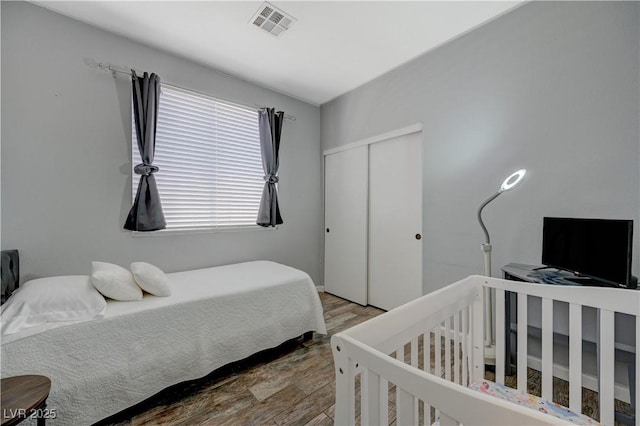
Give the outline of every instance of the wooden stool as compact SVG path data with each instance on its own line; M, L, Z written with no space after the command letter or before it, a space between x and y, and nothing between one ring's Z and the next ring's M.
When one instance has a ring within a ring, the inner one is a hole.
M37 426L44 425L47 418L55 418L56 414L55 409L51 410L46 410L46 401L49 395L51 386L51 382L49 378L37 375L26 375L6 378L1 380L0 385L0 404L2 408L1 426L8 426L17 424L27 418L33 417L37 419Z

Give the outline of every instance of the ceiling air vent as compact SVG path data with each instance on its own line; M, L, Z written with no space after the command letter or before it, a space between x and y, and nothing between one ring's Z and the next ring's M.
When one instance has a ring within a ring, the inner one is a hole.
M292 24L296 22L295 18L270 3L264 2L249 22L251 24L269 33L274 36L279 37L284 32L289 29Z

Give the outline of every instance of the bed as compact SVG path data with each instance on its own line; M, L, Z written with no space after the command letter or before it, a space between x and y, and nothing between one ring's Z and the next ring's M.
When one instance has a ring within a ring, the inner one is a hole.
M312 331L326 334L322 309L316 289L310 277L302 271L270 261L251 262L168 274L172 292L170 297L145 296L141 301L129 302L108 301L104 318L63 326L44 325L2 341L1 352L2 377L26 374L42 374L52 379L52 388L48 403L49 408L56 409L57 417L51 424L87 425L108 417L144 400L162 390L178 383L203 377L218 368Z
M487 425L595 424L614 425L614 330L616 313L631 315L635 325L635 369L640 372L640 291L606 288L563 287L510 281L479 276L471 276L333 336L331 342L335 364L336 384L335 423L340 425L365 424L388 424L389 411L396 410L397 424ZM582 309L585 305L598 309L599 353L599 419L594 420L582 415ZM552 403L553 387L553 319L554 303L569 304L569 408ZM528 298L541 298L542 327L541 398L527 394L527 346ZM505 387L505 292L516 292L518 309L517 322L517 389ZM495 294L496 310L495 381L485 380L483 288L487 288ZM635 410L635 426L640 425L640 396L632 391L630 397L631 405ZM640 389L640 375L635 374L635 389Z

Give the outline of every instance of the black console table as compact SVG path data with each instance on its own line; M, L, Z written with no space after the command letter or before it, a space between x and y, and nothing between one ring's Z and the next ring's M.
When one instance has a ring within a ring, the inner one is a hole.
M589 281L581 282L579 277L572 273L553 269L543 269L539 266L511 263L504 266L502 270L504 279L515 281L556 285L587 286L592 287L594 283ZM517 365L516 348L517 325L513 320L512 314L517 308L514 293L505 292L505 346L506 374L513 374L512 365ZM632 409L636 410L634 406L636 389L635 388L635 355L634 348L615 343L615 356L616 360L626 363L627 367L630 393L630 398ZM617 422L633 426L635 417L616 412L615 418ZM589 340L583 340L583 352L597 353L597 343ZM568 345L569 336L554 332L553 337L554 344ZM528 335L540 338L541 334L540 328L533 326L527 326Z

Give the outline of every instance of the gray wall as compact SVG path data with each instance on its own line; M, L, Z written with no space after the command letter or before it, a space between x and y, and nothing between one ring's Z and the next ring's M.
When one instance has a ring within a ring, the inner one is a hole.
M20 248L23 262L23 280L38 276L88 273L91 260L102 260L125 265L134 260L149 261L169 271L181 270L258 259L274 260L306 271L320 285L322 218L322 181L319 108L227 76L185 60L139 44L67 18L31 4L2 2L2 207L2 248ZM111 74L89 68L82 60L86 57L158 73L164 81L243 104L273 106L297 117L295 122L285 122L281 147L280 192L281 208L285 223L276 231L223 232L206 234L137 238L121 228L131 203L130 84L126 77L112 78Z
M424 124L424 217L424 291L430 292L463 277L484 271L480 246L484 238L475 216L478 206L496 190L506 175L525 166L529 171L526 181L516 190L502 195L484 210L484 217L493 241L493 276L499 275L501 266L510 262L540 264L543 216L622 218L635 220L634 271L638 274L640 224L639 125L639 4L635 2L531 2L492 22L322 106L322 145L324 150L419 122Z
M1 212L2 211L1 206L1 197L2 177L1 168L2 158L1 135L1 131L0 133L0 242L2 241ZM2 27L1 23L2 21L2 17L1 19L2 13L1 14L2 9L0 6L0 33L1 35ZM1 80L2 69L1 62L1 54L0 56L0 82ZM1 121L1 107L0 110L0 129L2 128ZM1 83L0 86L0 99L2 99L1 92ZM1 247L1 242L0 245Z

